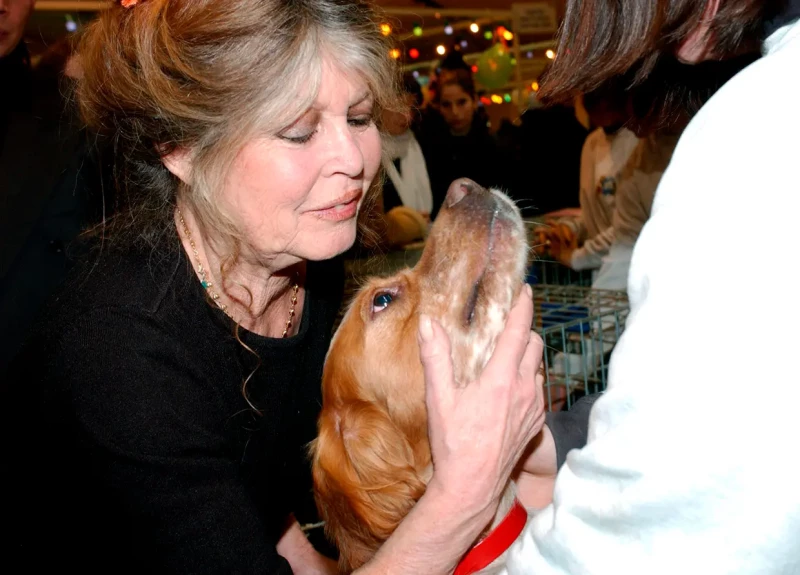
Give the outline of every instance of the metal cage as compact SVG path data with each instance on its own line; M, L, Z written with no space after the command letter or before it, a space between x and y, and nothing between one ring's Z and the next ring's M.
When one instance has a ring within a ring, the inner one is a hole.
M579 286L533 285L535 312L533 329L541 335L545 346L543 364L545 379L545 398L548 410L555 411L567 409L581 396L598 392L606 389L610 354L622 334L629 311L628 297L625 292L597 290Z

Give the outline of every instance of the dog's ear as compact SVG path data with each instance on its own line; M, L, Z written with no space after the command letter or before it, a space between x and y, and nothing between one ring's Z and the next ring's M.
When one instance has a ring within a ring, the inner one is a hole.
M325 407L319 421L319 434L312 447L315 496L322 519L326 522L326 533L340 549L340 569L348 572L367 562L395 529L425 491L425 483L417 473L413 450L406 437L380 406L365 400Z

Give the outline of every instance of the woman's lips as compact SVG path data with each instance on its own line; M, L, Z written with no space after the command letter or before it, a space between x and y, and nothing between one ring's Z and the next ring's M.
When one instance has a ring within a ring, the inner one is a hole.
M363 194L361 190L350 193L337 200L333 203L323 207L311 210L310 213L314 214L318 218L330 221L343 221L355 217L358 211L359 202Z

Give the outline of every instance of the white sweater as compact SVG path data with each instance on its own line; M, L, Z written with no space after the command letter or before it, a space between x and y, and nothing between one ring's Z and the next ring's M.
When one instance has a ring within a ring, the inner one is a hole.
M512 547L508 573L543 575L767 575L800 573L800 361L800 310L795 262L800 192L797 168L800 157L800 22L772 34L765 47L767 55L737 75L709 101L685 131L657 191L652 213L635 246L628 285L632 311L624 334L613 355L608 390L592 407L587 447L570 452L557 478L553 504L532 519L523 537ZM744 233L762 227L763 234Z

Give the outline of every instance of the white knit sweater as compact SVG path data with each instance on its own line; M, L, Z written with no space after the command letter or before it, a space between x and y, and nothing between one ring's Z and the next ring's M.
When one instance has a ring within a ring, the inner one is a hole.
M651 216L638 239L630 268L629 293L633 308L624 334L613 355L608 390L592 407L587 447L570 453L557 478L553 504L532 519L523 537L513 546L507 573L543 575L768 575L800 573L800 474L797 461L800 420L800 310L796 272L797 216L800 211L800 186L796 171L800 156L800 22L773 33L765 46L767 55L737 75L708 102L684 133L657 192Z

